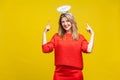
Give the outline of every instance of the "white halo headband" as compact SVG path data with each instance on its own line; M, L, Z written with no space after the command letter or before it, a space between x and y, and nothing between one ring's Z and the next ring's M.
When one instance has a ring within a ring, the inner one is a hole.
M65 13L69 11L71 7L70 5L62 5L64 6L59 6L57 9L58 12Z

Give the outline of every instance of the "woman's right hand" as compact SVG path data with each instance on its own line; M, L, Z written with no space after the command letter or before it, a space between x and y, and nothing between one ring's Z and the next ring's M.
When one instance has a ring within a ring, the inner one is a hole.
M45 27L44 31L45 33L49 31L50 29L50 24L49 24Z
M43 37L42 42L43 45L47 43L46 36L46 31L47 33L50 29L50 24L48 24L45 28L43 33Z

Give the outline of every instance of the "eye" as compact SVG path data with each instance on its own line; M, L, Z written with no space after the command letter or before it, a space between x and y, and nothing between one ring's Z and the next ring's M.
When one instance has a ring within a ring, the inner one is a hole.
M61 21L61 23L64 23L66 21Z
M71 22L68 20L66 20L66 22Z

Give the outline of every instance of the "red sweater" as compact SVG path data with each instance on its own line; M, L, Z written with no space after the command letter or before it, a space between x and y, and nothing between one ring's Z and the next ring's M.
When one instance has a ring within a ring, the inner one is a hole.
M55 64L56 66L59 65L73 66L74 67L81 68L82 70L83 66L82 52L86 52L87 54L87 49L88 43L86 39L85 39L83 35L79 34L79 40L76 40L78 41L72 39L72 34L67 34L69 33L65 34L65 35L64 39L61 39L57 33L52 37L51 41L43 45L42 46L42 51L45 53L49 53L53 51L54 49L55 53Z

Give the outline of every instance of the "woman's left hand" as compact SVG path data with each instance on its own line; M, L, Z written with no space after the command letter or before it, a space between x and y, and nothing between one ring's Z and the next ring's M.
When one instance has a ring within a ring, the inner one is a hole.
M94 34L94 32L90 26L89 26L87 22L87 28L86 29L90 34Z
M94 42L94 32L91 27L87 24L87 28L86 29L91 35L90 39L87 50L89 53L93 51L92 50Z

